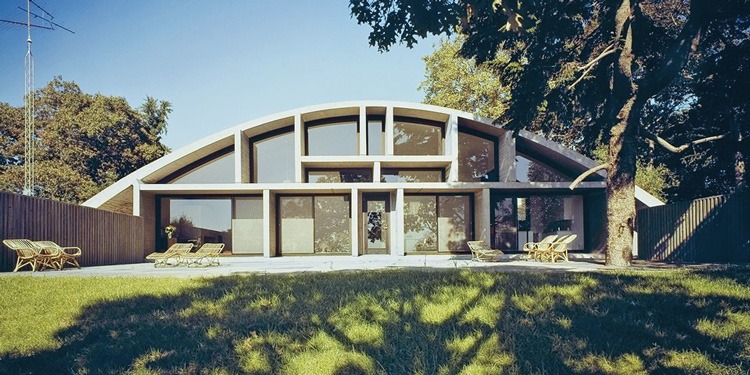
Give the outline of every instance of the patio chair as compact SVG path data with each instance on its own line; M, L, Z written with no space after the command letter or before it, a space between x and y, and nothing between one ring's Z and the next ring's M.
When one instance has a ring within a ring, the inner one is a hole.
M538 242L528 242L524 244L523 251L529 254L527 259L532 260L538 260L539 254L537 251L541 248L545 247L546 245L555 241L558 237L558 235L548 235Z
M207 261L206 266L219 265L219 255L223 250L225 244L221 243L205 243L194 253L189 253L181 255L180 260L182 262L189 266L192 265L203 265L203 261Z
M170 265L168 261L171 259L175 259L175 265L179 264L181 256L188 253L192 250L193 246L191 243L176 243L171 246L163 253L159 253L155 252L148 255L146 259L154 261L154 267Z
M60 259L59 261L60 269L63 269L66 264L77 267L79 269L81 268L78 260L82 253L81 249L78 247L62 247L52 241L33 241L34 245L39 248L47 250L52 249L59 251Z
M485 242L480 240L481 241L467 241L467 243L472 252L472 260L481 261L499 261L500 257L505 254L499 250L491 249Z
M48 268L60 269L60 253L55 249L47 249L43 250L34 245L32 241L25 239L9 239L3 240L3 244L17 253L17 261L16 266L13 272L16 272L23 267L27 265L31 266L32 271L42 270Z
M539 247L537 251L539 254L539 261L545 261L554 262L558 259L569 261L567 251L568 245L577 238L576 234L562 236L554 242Z

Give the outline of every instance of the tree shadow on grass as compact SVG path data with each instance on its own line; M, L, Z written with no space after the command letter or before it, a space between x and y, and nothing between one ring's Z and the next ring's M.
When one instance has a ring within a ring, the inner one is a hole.
M150 295L97 303L84 308L73 325L56 333L60 348L35 352L29 355L0 354L0 372L7 373L250 373L339 374L362 373L609 373L668 372L747 373L750 359L750 268L740 268L728 271L592 273L588 274L461 271L391 271L262 276L235 276L200 280L200 285L175 295L157 297Z

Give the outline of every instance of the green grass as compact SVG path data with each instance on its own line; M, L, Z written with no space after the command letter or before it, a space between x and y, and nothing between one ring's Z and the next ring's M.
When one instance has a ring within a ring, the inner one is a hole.
M412 270L285 275L238 276L201 279L148 278L0 277L0 373L151 373L218 374L251 373L326 374L414 374L581 373L612 374L665 373L747 374L750 369L750 268L744 267L695 271L679 270L590 273L501 273L477 271L434 271Z

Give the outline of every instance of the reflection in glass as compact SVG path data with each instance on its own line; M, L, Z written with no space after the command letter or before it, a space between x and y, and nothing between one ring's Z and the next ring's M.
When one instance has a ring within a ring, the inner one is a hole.
M543 164L520 155L516 155L516 177L518 182L555 182L572 181L572 178L565 176Z
M383 169L381 176L381 182L387 182L391 183L400 182L444 182L444 171L440 169Z
M234 199L234 219L232 219L232 241L234 245L233 253L238 254L262 254L264 234L263 227L263 201L262 197L238 197Z
M453 252L464 251L470 251L466 242L473 239L472 220L473 216L471 196L466 195L458 195L454 196L438 196L438 228L439 240L438 247L439 251L449 251Z
M332 155L358 155L358 126L356 121L352 122L345 122L322 124L307 127L307 155L315 156Z
M437 212L437 206L435 196L404 196L404 244L406 252L425 251L438 251L437 231L438 227Z
M178 184L223 183L233 183L235 178L234 173L234 152L233 151L197 166L189 171L170 181L168 183Z
M492 203L493 225L491 229L492 235L492 247L496 249L505 250L517 250L517 228L514 202L514 198L493 198Z
M496 153L497 141L495 141L466 132L460 130L458 138L459 181L467 182L498 181L497 166L498 162Z
M252 142L253 156L253 160L254 182L263 183L272 183L283 182L287 183L295 181L295 160L294 135L292 131L269 137Z
M212 199L164 198L161 202L161 213L160 228L170 225L175 226L176 230L173 235L177 242L192 242L197 244L208 243L225 243L225 250L232 250L231 232L232 206L230 198Z
M442 125L436 125L408 122L398 121L394 123L394 155L442 155L443 129Z
M346 169L342 170L307 170L307 178L309 183L330 183L353 182L373 182L372 169Z
M351 253L350 222L350 217L348 196L313 196L293 197L285 196L279 198L280 237L281 241L280 248L282 253L287 254L342 253Z
M379 120L369 120L367 123L367 155L384 155L385 151L384 148L385 130L383 121Z
M389 232L389 225L390 197L388 193L365 193L363 196L363 210L361 219L363 226L363 240L364 244L363 249L365 254L388 254Z

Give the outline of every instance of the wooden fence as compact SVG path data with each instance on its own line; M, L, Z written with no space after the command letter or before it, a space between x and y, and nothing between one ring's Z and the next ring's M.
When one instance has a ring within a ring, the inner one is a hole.
M720 196L704 198L689 202L682 202L661 206L646 208L638 211L638 244L639 258L657 261L680 262L700 262L745 263L750 262L750 191L744 190L728 196Z
M52 240L62 246L77 246L82 249L81 266L89 266L144 262L144 225L141 217L127 215L44 199L0 192L0 239ZM11 271L15 265L16 254L3 246L0 258L0 271Z

